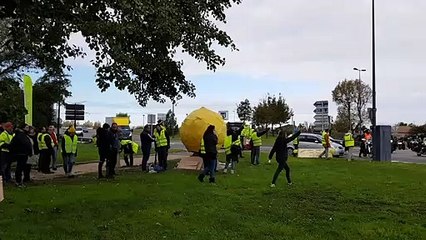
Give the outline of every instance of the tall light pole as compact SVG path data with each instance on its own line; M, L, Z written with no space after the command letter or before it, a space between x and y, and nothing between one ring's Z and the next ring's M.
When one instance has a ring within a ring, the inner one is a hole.
M361 72L365 72L366 70L367 69L363 69L354 67L353 70L360 72L359 73L359 79L361 82Z
M371 120L373 129L373 139L376 138L376 110L377 112L376 105L376 85L375 64L375 2L376 1L372 0L372 107ZM373 156L373 160L377 160L377 154L374 154L375 150L376 151L378 146L375 146L376 141L373 141Z
M372 0L372 99L372 121L373 129L375 128L376 124L376 110L377 112L376 105L376 84L375 65L375 2L376 1Z

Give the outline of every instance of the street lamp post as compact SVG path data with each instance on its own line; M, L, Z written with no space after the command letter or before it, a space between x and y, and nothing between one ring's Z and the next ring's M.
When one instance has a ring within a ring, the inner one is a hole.
M377 112L376 103L376 85L375 64L375 2L376 1L372 0L372 109L371 118L373 134L373 139L377 137L376 134L376 110ZM377 149L378 145L377 147L376 141L373 141L373 156L373 160L377 160L377 154L374 153Z

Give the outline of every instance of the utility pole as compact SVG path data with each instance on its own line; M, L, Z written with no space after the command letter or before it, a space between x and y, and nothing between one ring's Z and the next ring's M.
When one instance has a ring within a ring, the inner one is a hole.
M59 101L57 104L57 136L59 136L60 132L60 126L61 128L60 123L60 107L61 105Z
M376 71L375 73L376 67L375 62L376 58L375 53L375 2L376 1L372 0L372 120L371 118L372 123L373 139L377 137L376 134L376 110L377 112L376 103ZM373 141L373 156L373 160L377 160L377 154L374 154L374 153L377 149L376 141Z

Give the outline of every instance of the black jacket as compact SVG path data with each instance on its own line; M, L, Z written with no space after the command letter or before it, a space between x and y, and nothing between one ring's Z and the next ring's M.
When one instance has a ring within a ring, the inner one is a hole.
M44 136L44 140L46 145L48 149L47 150L51 152L53 151L52 140L49 134L48 134ZM43 134L42 136L47 133L41 133Z
M108 151L110 147L110 141L109 137L108 130L107 130L103 128L98 128L97 131L96 135L97 139L96 140L96 144L99 150L104 151Z
M289 137L290 138L283 138L277 137L277 138L272 149L271 150L269 155L269 159L272 159L273 156L276 152L276 158L277 162L286 161L287 161L288 157L288 153L287 144L292 141L299 136L301 132L299 131L297 132Z
M206 134L203 136L205 149L206 150L206 154L217 154L217 149L218 139L216 135L212 133L208 134Z
M154 140L147 132L143 131L140 135L141 144L141 148L144 149L150 149L152 146L152 142L154 142Z
M32 146L30 141L26 133L21 130L16 130L15 135L12 140L9 147L11 153L17 155L22 155L31 156L32 154Z
M33 140L33 146L34 154L37 155L40 153L39 146L38 147L38 142L37 133L36 133L32 136L29 137Z

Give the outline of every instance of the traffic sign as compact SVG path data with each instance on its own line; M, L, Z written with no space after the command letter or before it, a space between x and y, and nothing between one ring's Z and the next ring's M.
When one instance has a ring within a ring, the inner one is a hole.
M147 117L148 124L155 124L156 122L156 115L154 114L148 114Z
M76 124L76 121L82 121L86 119L84 119L85 111L85 106L81 104L66 104L65 107L66 111L65 112L65 119L74 121L74 124Z

